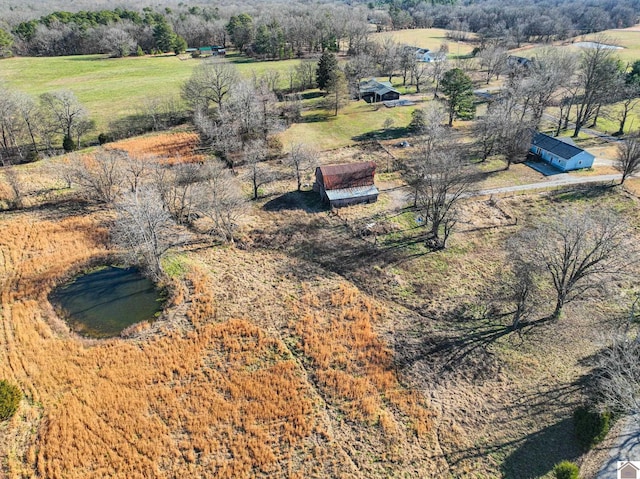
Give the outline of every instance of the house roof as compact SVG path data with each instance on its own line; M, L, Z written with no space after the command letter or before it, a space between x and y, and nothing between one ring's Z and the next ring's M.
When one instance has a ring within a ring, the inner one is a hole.
M567 160L583 152L584 150L576 146L564 142L556 138L540 133L536 133L533 138L532 143L535 146L545 150L561 158L567 159Z
M330 165L318 167L322 176L322 182L326 191L333 190L373 185L376 166L374 162L361 162L357 163L334 165Z
M640 471L640 468L631 462L625 462L627 463L623 463L619 468L619 469L628 468L632 468L636 470L636 471Z
M335 189L326 191L327 198L331 201L348 199L353 198L358 198L371 196L380 194L377 188L375 185L369 185L365 186L355 187L349 188Z
M381 82L376 80L372 78L366 81L361 82L360 86L360 90L361 94L370 93L374 93L381 96L387 93L391 92L395 92L399 94L399 92L392 87L390 82Z
M506 59L513 65L517 64L520 65L525 66L529 66L532 62L532 60L525 57L515 56L516 55L511 55Z

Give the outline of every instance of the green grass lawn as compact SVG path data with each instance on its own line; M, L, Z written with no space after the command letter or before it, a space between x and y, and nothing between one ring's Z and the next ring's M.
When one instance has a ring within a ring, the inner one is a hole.
M303 122L294 124L280 135L284 145L296 142L303 142L313 146L319 150L334 149L356 143L359 139L390 138L396 131L400 137L411 120L411 112L415 109L411 107L405 107L387 108L382 105L373 106L362 101L351 101L348 106L341 110L336 118L331 112L321 108L313 108L303 113ZM393 121L392 127L387 132L383 131L383 125L387 117Z
M34 96L47 92L63 89L71 90L88 110L91 116L97 123L94 137L98 132L107 130L110 121L135 113L145 98L167 97L172 98L179 97L181 85L188 79L192 71L202 61L193 59L181 60L174 55L133 57L114 59L101 55L53 57L18 57L0 60L0 81L6 82L10 88L22 91ZM273 62L258 62L242 57L231 56L228 61L236 65L241 75L250 78L254 73L259 76L269 70L278 70L282 87L286 82L286 72L300 60L292 60Z
M111 59L101 55L56 57L37 58L33 57L19 57L2 60L0 79L5 81L10 87L35 96L48 92L63 89L71 90L85 106L96 123L96 131L106 130L110 120L134 114L144 98L165 96L174 97L179 95L181 85L190 75L192 70L198 63L194 61L181 61L176 56L140 57L132 57L120 59Z
M438 50L443 43L448 44L450 56L461 56L470 54L474 47L473 43L467 42L457 42L447 38L447 29L431 28L429 29L410 29L377 33L371 34L370 38L375 41L383 42L385 38L390 38L399 43L414 46L421 48L427 48L431 50ZM469 33L470 39L476 35Z

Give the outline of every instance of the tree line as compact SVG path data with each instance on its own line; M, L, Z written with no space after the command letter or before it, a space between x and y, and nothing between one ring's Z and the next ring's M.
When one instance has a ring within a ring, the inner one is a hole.
M509 47L519 46L524 42L545 42L613 28L625 28L637 22L640 5L639 0L605 1L576 1L552 2L540 0L524 5L517 1L501 2L486 0L465 4L455 2L389 1L380 2L324 2L311 8L304 2L248 4L242 7L206 7L179 5L162 9L146 7L141 10L118 8L110 10L70 12L58 11L44 15L38 19L0 23L0 55L62 55L102 53L121 56L137 53L180 51L187 46L232 45L244 53L261 58L289 58L331 50L356 54L361 52L371 31L437 27L449 29L454 39L469 39L469 31L478 34L480 41L502 39Z

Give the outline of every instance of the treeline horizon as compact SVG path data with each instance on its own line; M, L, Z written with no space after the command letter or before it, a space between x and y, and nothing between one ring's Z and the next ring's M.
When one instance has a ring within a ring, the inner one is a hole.
M640 13L640 0L569 0L565 1L537 0L526 2L521 0L465 2L444 0L394 0L350 2L334 1L306 2L248 1L240 5L217 3L186 4L169 1L162 7L127 5L113 9L103 7L108 4L91 2L86 5L76 2L77 11L43 10L56 2L45 2L36 9L10 7L0 4L0 56L51 56L104 53L113 56L178 51L191 47L214 45L232 46L251 56L262 58L291 58L330 50L358 54L369 32L421 28L443 28L459 32L459 39L466 39L465 33L477 33L482 41L499 42L509 47L518 47L524 42L546 42L616 28L626 28L637 23Z

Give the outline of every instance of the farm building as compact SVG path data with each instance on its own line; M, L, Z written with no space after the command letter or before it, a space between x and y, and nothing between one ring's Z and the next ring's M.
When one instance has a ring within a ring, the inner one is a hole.
M358 163L322 166L316 168L316 181L314 185L314 191L318 191L323 201L328 203L332 208L361 203L369 203L377 201L379 192L374 183L374 179L376 166L374 162L362 162Z
M372 78L366 81L360 82L360 97L368 103L373 103L383 101L397 100L400 96L400 93L392 87L390 82L380 82Z
M536 133L533 138L530 151L545 161L561 171L568 171L592 167L595 157L591 154L575 145L541 133Z

